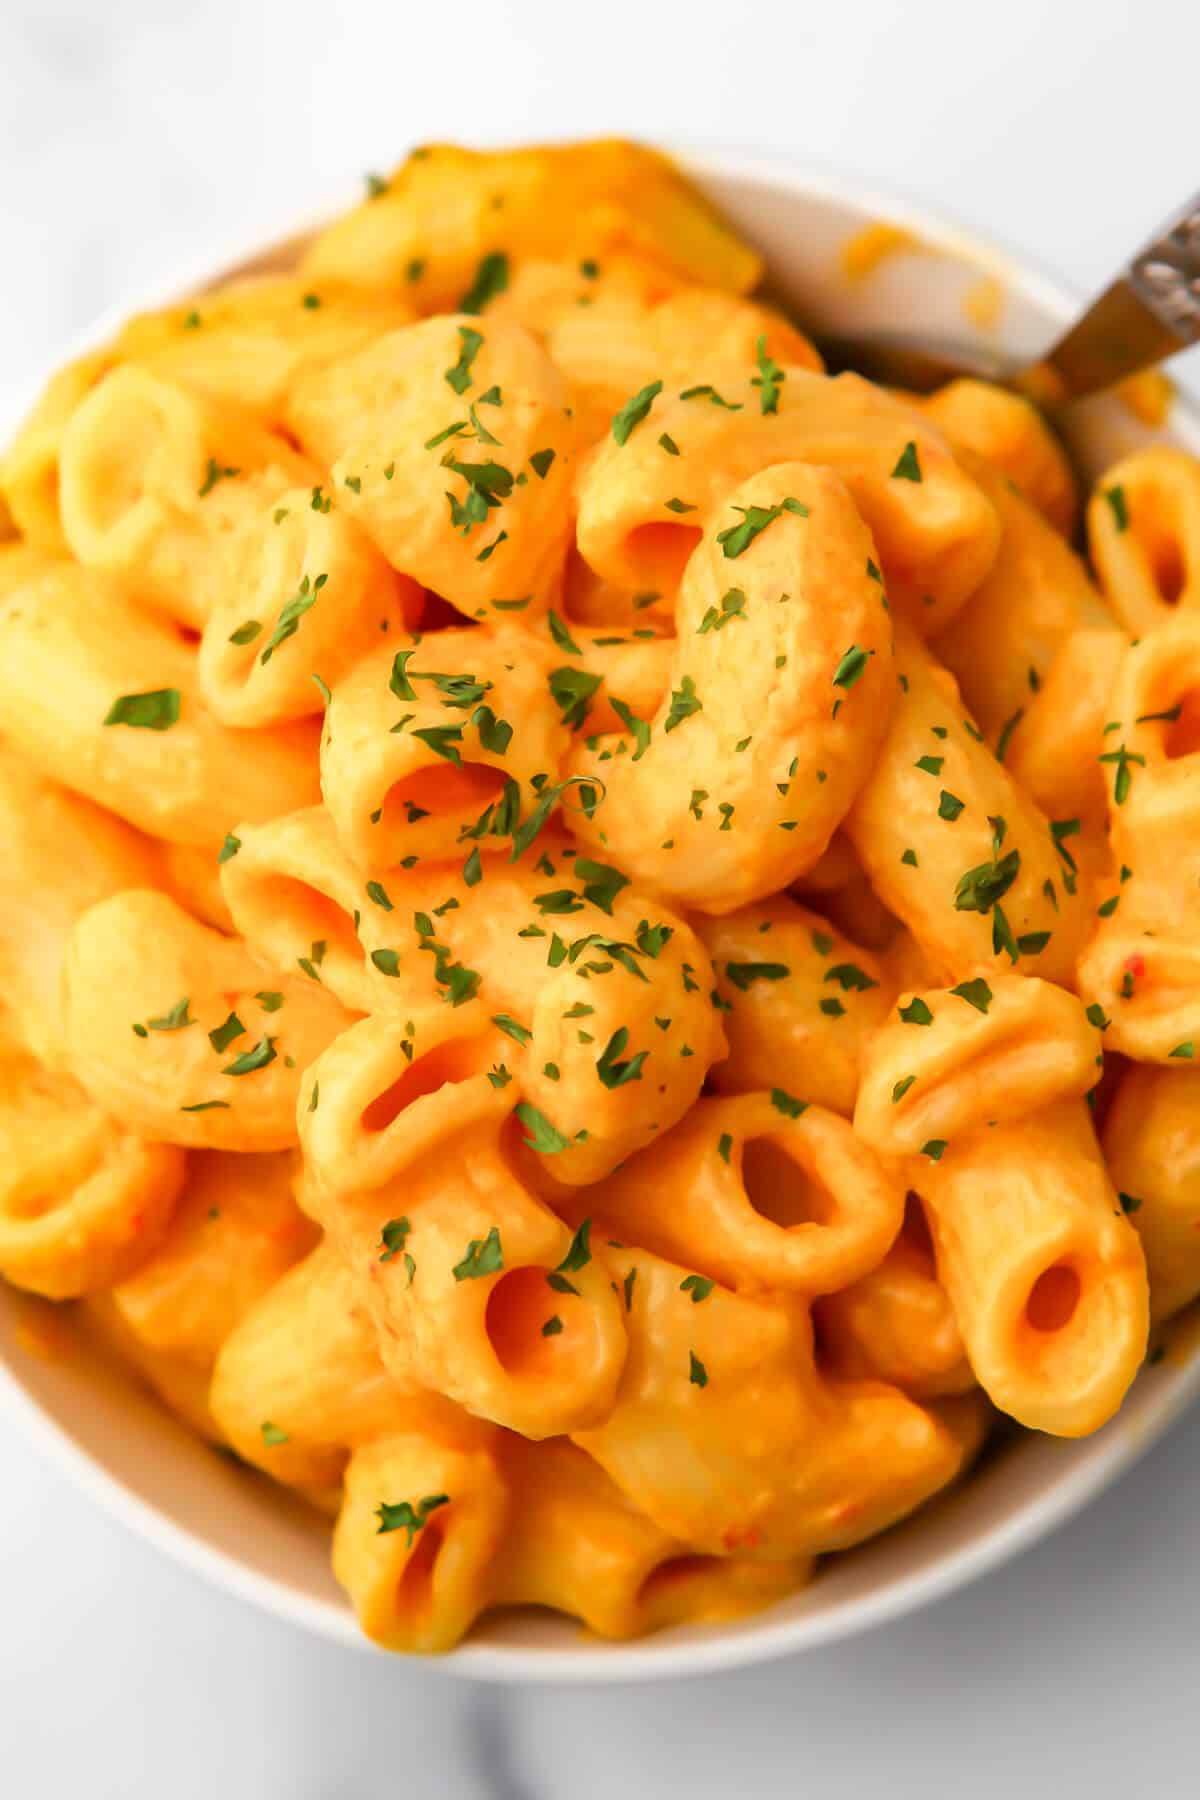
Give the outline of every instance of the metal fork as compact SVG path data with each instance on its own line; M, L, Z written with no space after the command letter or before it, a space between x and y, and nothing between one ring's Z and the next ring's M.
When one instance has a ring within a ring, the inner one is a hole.
M957 377L974 376L1015 388L1051 409L1099 391L1200 341L1200 192L1164 224L1050 350L1032 364L981 354L977 347L935 342L905 335L819 336L817 342L831 372L852 369L876 381L926 393Z

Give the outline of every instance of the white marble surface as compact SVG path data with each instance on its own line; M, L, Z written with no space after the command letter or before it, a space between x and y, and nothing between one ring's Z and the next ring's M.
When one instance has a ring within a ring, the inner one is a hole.
M729 8L635 0L354 4L340 8L307 0L0 0L0 412L71 330L212 241L390 159L405 143L441 135L477 140L611 130L787 150L888 183L970 220L1087 287L1163 208L1200 182L1197 109L1200 15L1175 0L1011 0L1003 9L915 0L844 0L836 7L748 0ZM10 1429L0 1425L0 1791L23 1800L370 1800L400 1794L407 1800L658 1800L659 1796L931 1797L1194 1796L1200 1788L1194 1719L1200 1647L1200 1421L1193 1417L1103 1501L1019 1563L919 1617L818 1655L735 1677L637 1690L489 1692L420 1668L332 1650L210 1592L88 1508Z

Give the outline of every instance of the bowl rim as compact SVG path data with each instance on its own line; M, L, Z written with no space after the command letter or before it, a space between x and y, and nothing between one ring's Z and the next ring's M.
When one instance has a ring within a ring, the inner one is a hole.
M938 1561L822 1611L774 1622L771 1610L730 1621L702 1639L674 1641L666 1634L625 1642L583 1639L574 1649L498 1644L469 1640L440 1657L391 1658L400 1669L413 1662L446 1675L490 1682L584 1686L718 1674L811 1650L882 1626L975 1581L1048 1535L1133 1465L1200 1393L1200 1358L1159 1372L1159 1381L1143 1398L1135 1428L1114 1433L1076 1468ZM350 1606L309 1597L209 1542L137 1492L90 1454L23 1383L7 1360L0 1357L0 1413L28 1433L47 1458L108 1514L194 1575L273 1616L354 1651L386 1655L360 1634ZM985 272L992 270L1040 311L1065 323L1078 311L1081 294L1027 256L894 189L783 151L757 152L700 140L674 138L655 144L700 180L741 179L899 225L925 245ZM169 305L309 233L347 204L343 180L312 202L244 229L107 308L32 374L0 416L0 443L15 429L48 378L63 363L101 344L135 312ZM1181 392L1173 403L1170 429L1200 455L1200 410Z

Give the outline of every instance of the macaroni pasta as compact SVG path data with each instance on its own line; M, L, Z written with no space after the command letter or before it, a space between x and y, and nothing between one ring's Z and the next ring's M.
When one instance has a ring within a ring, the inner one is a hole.
M144 317L55 377L0 463L0 1274L83 1313L91 1354L116 1354L192 1427L333 1519L333 1566L367 1634L393 1650L447 1651L494 1606L553 1606L605 1637L733 1617L793 1592L832 1556L891 1526L965 1472L999 1410L1032 1429L1075 1437L1111 1418L1143 1359L1148 1329L1199 1293L1200 1045L1200 470L1177 450L1143 449L1108 474L1086 504L1088 563L1070 540L1080 503L1067 457L1030 403L975 381L920 400L826 373L804 332L754 293L762 264L662 156L620 142L498 152L423 148L275 274L235 281Z

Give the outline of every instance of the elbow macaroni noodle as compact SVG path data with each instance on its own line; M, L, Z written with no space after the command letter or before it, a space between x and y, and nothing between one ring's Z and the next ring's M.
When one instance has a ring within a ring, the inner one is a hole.
M369 1636L400 1651L448 1650L493 1606L550 1605L608 1637L739 1615L796 1589L817 1564L902 1519L967 1469L998 1409L1032 1429L1076 1437L1115 1413L1157 1325L1200 1292L1200 468L1178 450L1140 449L1103 478L1085 507L1090 570L1068 540L1081 509L1071 465L1031 404L972 380L920 400L825 372L803 332L753 294L762 264L660 155L618 142L501 152L424 148L301 251L299 265L144 316L54 379L0 462L0 1144L0 1275L82 1312L96 1353L117 1354L192 1427L333 1517L333 1566Z

